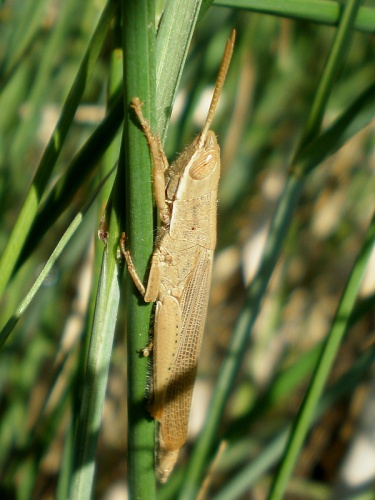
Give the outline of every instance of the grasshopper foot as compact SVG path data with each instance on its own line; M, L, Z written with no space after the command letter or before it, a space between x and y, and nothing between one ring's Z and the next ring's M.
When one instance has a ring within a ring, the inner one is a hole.
M141 351L141 352L144 357L148 357L153 349L153 343L151 340L148 345L144 348Z

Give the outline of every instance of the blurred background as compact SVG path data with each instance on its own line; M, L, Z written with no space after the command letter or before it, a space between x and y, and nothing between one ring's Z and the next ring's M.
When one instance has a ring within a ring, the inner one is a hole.
M200 130L208 107L226 39L234 26L238 32L235 52L213 127L222 151L222 170L218 207L218 238L210 303L192 410L189 442L179 458L183 465L204 419L211 392L228 348L234 326L245 303L246 288L258 269L269 226L288 175L291 160L305 123L337 28L315 22L212 6L196 27L164 146L171 162ZM250 485L226 490L288 425L297 412L355 260L361 248L374 208L375 179L374 122L369 122L333 155L325 158L308 177L259 314L227 406L220 437L227 443L212 472L208 498L266 498L276 460ZM75 386L89 332L103 245L97 241L97 230L112 183L111 178L0 352L0 497L5 498L57 498L66 436L71 432L71 414L75 401ZM5 247L41 157L51 135L103 6L103 1L76 2L11 0L0 3L0 252ZM362 485L370 497L375 478L375 446L368 447L375 434L374 369L370 361L351 388L331 398L312 430L300 456L286 498L343 498L351 485ZM95 498L126 498L126 360L124 312L120 310L97 453ZM112 148L104 161L99 155L93 169L45 235L30 242L30 252L24 253L1 300L0 316L2 327L17 308L79 208L89 199L103 174L102 161L114 165L119 152L119 133L114 130ZM87 85L46 193L65 175L72 160L106 114L108 75L116 37L111 33ZM375 258L372 254L349 327L328 382L342 386L355 363L375 347ZM375 79L375 44L370 32L355 30L328 104L322 127L328 127ZM165 489L165 497L179 497Z

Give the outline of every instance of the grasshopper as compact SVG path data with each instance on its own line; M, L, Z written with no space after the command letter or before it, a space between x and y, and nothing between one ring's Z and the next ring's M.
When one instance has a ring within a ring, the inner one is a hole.
M235 41L235 29L227 42L207 117L202 131L175 161L169 166L159 138L154 135L142 112L142 103L138 97L133 98L131 104L146 137L153 162L153 180L155 200L161 222L155 244L148 281L145 287L137 274L129 251L125 247L125 233L120 242L130 276L146 302L156 302L152 347L153 351L153 371L152 388L153 396L149 406L150 413L160 424L156 471L159 480L165 483L176 462L179 451L186 441L193 389L207 311L214 251L216 244L217 194L220 171L220 150L215 134L210 129L229 66ZM148 356L152 344L142 351Z

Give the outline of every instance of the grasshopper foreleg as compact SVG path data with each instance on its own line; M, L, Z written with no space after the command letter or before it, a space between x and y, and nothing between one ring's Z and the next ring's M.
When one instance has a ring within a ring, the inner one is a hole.
M170 220L170 209L165 200L165 182L164 173L168 168L169 165L161 143L160 138L154 135L148 122L142 112L142 103L138 97L134 97L131 102L131 106L134 110L142 128L147 140L154 167L153 172L155 201L159 212L160 218L164 224L169 224Z

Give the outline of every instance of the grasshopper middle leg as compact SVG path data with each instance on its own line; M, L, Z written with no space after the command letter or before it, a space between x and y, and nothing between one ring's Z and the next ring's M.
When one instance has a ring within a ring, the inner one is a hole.
M129 273L135 285L143 297L145 302L155 302L157 299L159 291L161 279L160 258L159 254L156 250L152 256L151 267L146 288L139 277L134 265L130 252L130 251L125 248L125 243L126 237L124 232L120 240L120 247L126 261Z
M128 271L135 285L144 298L146 291L144 286L136 271L132 258L129 251L125 247L125 243L126 237L124 232L123 232L120 240L120 244L121 250L123 254L127 265Z
M126 236L123 232L120 240L120 247L125 259L127 265L128 271L135 285L139 291L146 302L155 301L159 287L159 283L157 280L159 266L155 264L155 255L153 255L153 258L151 270L146 290L136 270L129 249L128 251L125 246ZM149 343L142 351L143 356L148 357L150 353L153 349L153 343L151 340ZM156 272L152 270L156 268ZM148 300L151 296L152 300Z

